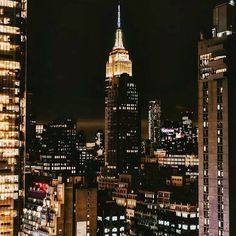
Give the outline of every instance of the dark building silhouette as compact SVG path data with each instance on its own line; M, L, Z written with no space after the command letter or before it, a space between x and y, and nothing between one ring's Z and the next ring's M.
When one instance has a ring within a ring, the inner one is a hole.
M110 200L109 192L105 191L100 191L102 190L98 191L98 199L97 204L98 202L97 211L98 209L97 220L98 218L97 225L97 235L99 236L108 235L106 236L119 235L123 235L125 231L127 223L126 222L125 208L117 205L115 201Z
M77 134L77 144L80 145L85 145L86 143L86 136L84 130L79 130Z
M34 107L33 94L28 92L27 91L27 96L26 109L27 113L26 114L26 144L27 162L33 163L39 161L40 149L40 145L38 137L37 139L36 126L37 126L35 118L33 109Z
M42 134L42 141L41 139L42 147L41 153L40 155L42 164L43 172L44 172L50 175L56 176L60 174L75 175L77 171L77 167L76 162L77 158L76 141L77 141L76 136L77 133L75 120L68 118L64 120L59 120L51 122L46 126Z

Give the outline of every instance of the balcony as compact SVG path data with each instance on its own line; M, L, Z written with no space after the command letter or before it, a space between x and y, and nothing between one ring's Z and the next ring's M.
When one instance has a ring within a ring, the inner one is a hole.
M222 58L218 60L213 60L209 62L209 66L213 68L214 69L222 68L226 68L225 62L225 58Z
M224 78L226 77L226 72L220 72L222 73L210 74L208 77L209 80L214 80Z

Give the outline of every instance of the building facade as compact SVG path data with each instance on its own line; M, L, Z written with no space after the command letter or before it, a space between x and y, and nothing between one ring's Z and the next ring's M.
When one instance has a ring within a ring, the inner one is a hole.
M208 39L204 39L199 42L198 49L199 60L198 97L199 147L199 212L200 216L199 221L199 235L222 235L227 236L236 234L235 222L233 222L236 212L234 179L236 178L235 171L236 164L235 159L236 150L235 149L235 137L236 128L235 105L234 107L236 85L235 81L236 71L235 63L236 59L236 51L235 22L235 10L234 1L219 5L214 8L212 38Z
M198 173L198 169L194 162L186 166L185 162L176 162L166 163L163 165L158 162L142 162L141 177L141 184L139 188L135 193L137 194L136 200L136 204L134 208L134 216L130 218L132 223L137 234L135 235L165 235L169 236L176 235L198 235L198 179L196 173ZM187 155L181 158L188 159ZM172 159L172 157L166 157L166 159ZM173 158L174 162L177 158Z
M42 138L41 143L42 147L40 157L42 164L43 171L48 174L56 176L63 173L68 176L72 175L76 175L77 170L76 167L77 152L76 148L77 132L76 122L72 119L68 118L64 120L57 120L49 123L45 128L42 134Z
M72 236L76 235L81 236L85 235L96 236L97 234L97 190L96 188L85 186L83 177L76 176L65 178L59 177L56 179L46 176L29 174L27 180L27 189L26 193L25 206L23 210L22 221L22 227L23 235L46 236L65 236Z
M140 235L164 235L168 236L181 235L197 235L198 227L198 220L197 205L189 202L185 202L181 201L174 196L174 191L172 188L171 190L149 191L140 191L138 194L137 205L135 209L135 216L134 216L136 227L137 232L143 232L145 233ZM146 232L150 232L149 234Z
M19 229L20 213L22 206L23 188L24 158L25 114L26 100L25 89L26 81L25 72L26 52L25 48L26 44L26 33L25 25L27 14L26 0L17 0L13 1L3 0L0 3L0 84L0 234L9 236L16 235Z
M29 185L27 191L23 213L22 227L23 235L47 236L52 235L58 235L58 218L63 217L62 206L64 203L64 184L60 180L56 180L52 181L52 179L38 176L34 178L31 175L31 180L29 181Z
M112 201L107 201L99 204L98 215L98 231L97 235L100 236L106 235L107 236L120 235L124 235L124 232L126 228L126 224L125 209L116 205L116 203Z
M128 52L123 45L122 33L120 21L120 4L118 7L118 20L116 34L115 44L109 56L109 59L106 65L106 84L105 107L105 160L108 172L112 173L113 172L119 173L128 171L132 169L137 168L139 155L140 121L139 116L137 87L134 79L132 76L132 62L130 61Z

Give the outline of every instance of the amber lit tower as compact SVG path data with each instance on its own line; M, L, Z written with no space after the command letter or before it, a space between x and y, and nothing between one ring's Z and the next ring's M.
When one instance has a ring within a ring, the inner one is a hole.
M138 94L136 84L134 79L132 76L132 63L129 57L128 51L124 48L122 36L120 9L120 4L118 4L118 17L115 44L109 56L109 59L106 66L106 85L105 108L105 159L107 168L110 173L115 172L117 173L126 172L133 169L136 169L138 165L139 147L140 125L139 121L138 100Z
M0 235L12 236L13 235L18 235L19 227L19 221L20 217L19 212L21 208L20 199L22 199L23 179L24 150L25 108L25 75L26 71L25 66L25 52L26 36L25 32L26 10L26 0L1 0L0 3Z
M214 8L212 38L208 39L201 39L198 46L199 63L198 96L199 147L198 153L199 157L199 235L214 236L223 236L236 235L236 226L235 222L236 216L236 190L235 186L236 172L236 141L235 137L236 131L236 110L235 106L236 96L236 46L235 23L235 11L234 0L229 2L219 5Z

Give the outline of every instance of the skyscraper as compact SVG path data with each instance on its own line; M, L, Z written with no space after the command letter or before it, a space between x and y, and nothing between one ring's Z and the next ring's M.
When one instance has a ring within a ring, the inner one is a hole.
M130 61L128 51L124 48L122 36L120 10L120 5L118 5L118 17L116 35L115 44L109 56L109 59L106 65L106 84L105 107L105 158L107 169L111 172L115 171L119 173L136 168L138 164L139 152L139 142L140 130L138 102L138 94L136 84L134 79L132 76L132 62Z
M0 78L1 76L0 85L0 234L10 236L17 235L19 227L19 212L21 208L20 200L22 197L24 165L24 146L25 124L25 83L26 85L25 74L26 70L25 65L25 55L26 35L25 31L26 11L26 0L17 0L13 1L5 0L0 0Z
M149 101L148 121L149 135L149 139L154 143L158 145L160 145L161 133L161 103L159 100L155 100L153 101Z
M235 159L236 153L236 144L235 140L236 126L235 99L236 83L236 66L235 68L236 56L235 17L235 12L234 1L219 5L214 8L212 38L200 41L198 47L199 60L198 97L199 145L199 213L200 217L199 222L199 235L211 235L209 236L222 235L227 236L236 234L235 217L236 219L236 205L235 201L236 197L235 185L234 181L236 177L236 163Z

